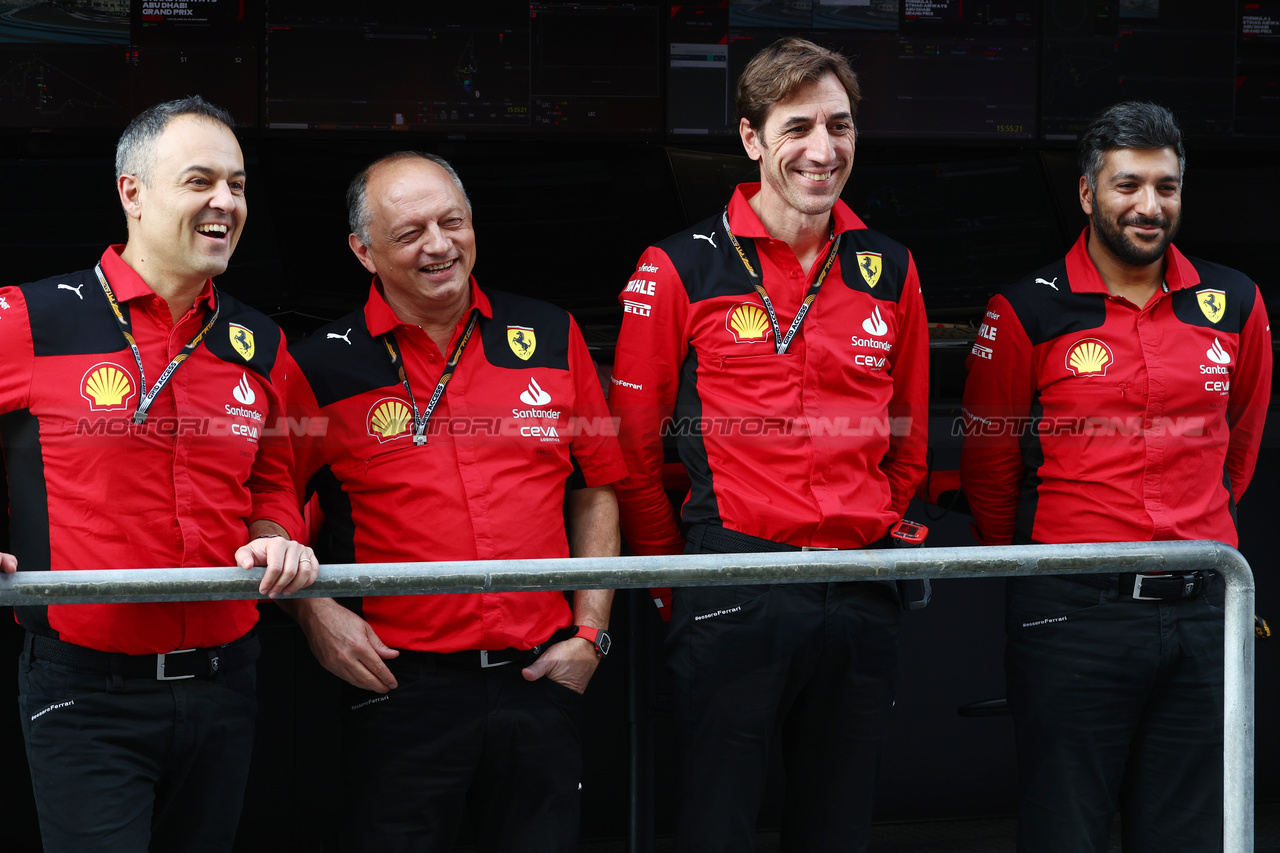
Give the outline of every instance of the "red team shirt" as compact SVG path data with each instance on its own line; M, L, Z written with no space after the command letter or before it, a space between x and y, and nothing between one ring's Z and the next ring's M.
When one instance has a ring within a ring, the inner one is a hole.
M424 410L445 367L445 357L421 328L400 322L384 300L376 280L364 309L322 329L293 348L302 380L291 384L291 409L304 417L327 419L327 426L296 438L301 476L312 479L336 539L335 559L359 562L440 561L570 557L563 512L566 481L579 488L609 485L626 474L597 375L577 325L567 313L544 302L479 288L472 279L472 302L482 317L431 420L426 446L414 446L410 403L380 336L393 332L420 412ZM474 649L532 648L572 622L573 613L561 591L365 597L360 611L387 644L395 648L444 652ZM464 317L454 331L451 353L469 318Z
M927 439L927 333L921 290L913 259L906 248L871 230L841 201L833 209L834 232L843 236L840 251L802 326L783 355L778 355L763 304L717 216L646 250L620 299L625 311L611 383L611 409L620 419L619 436L631 476L618 488L625 537L636 554L680 553L684 542L662 486L663 432L673 433L693 486L681 513L685 524L718 524L742 533L799 546L861 547L882 538L900 518L924 474ZM743 184L735 192L726 211L731 228L762 278L784 336L827 255L828 243L811 271L803 270L786 242L772 239L749 204L760 184Z
M1167 252L1166 284L1143 309L1110 294L1087 254L1087 229L1064 260L1031 276L992 299L970 357L963 410L965 436L961 479L983 544L1214 539L1237 545L1234 507L1252 477L1269 399L1272 365L1269 320L1256 284L1232 269L1185 257L1172 245Z
M290 475L290 449L286 431L273 428L284 412L277 367L285 353L283 336L268 318L221 292L219 320L158 396L143 427L129 424L139 402L139 370L94 272L89 270L0 291L0 420L10 486L12 547L23 571L227 566L246 539L249 520L272 520L298 536L302 526ZM89 604L15 608L20 622L32 631L103 651L144 654L218 645L240 638L257 622L257 608L252 600L183 603ZM168 364L207 322L213 305L213 286L208 283L192 309L174 325L168 307L120 257L121 245L105 251L100 264L117 299L131 319L150 389Z

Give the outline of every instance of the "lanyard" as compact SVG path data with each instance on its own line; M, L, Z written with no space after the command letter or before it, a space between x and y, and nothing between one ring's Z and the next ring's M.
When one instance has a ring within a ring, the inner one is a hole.
M771 301L760 280L759 274L755 271L729 226L726 207L721 219L723 226L728 236L765 307L774 335L776 353L780 355L785 354L792 340L802 324L838 254L842 235L833 235L832 244L825 261L816 279L810 287L800 308L785 336L781 335L776 313Z
M446 387L453 375L480 317L480 310L473 308L468 324L449 357L443 374L436 387L424 411L420 414L407 375L404 362L396 348L393 334L389 332L381 336L389 354L393 365L397 366L399 378L408 396L414 418L413 442L416 447L427 443L426 432L427 424L444 393Z
M148 391L140 350L132 333L131 319L121 308L99 264L95 268L96 274L125 339L131 350L138 370L140 386L139 404L132 418L132 424L139 425L145 423L149 409L162 389L166 386L180 365L189 357L213 326L219 316L220 302L216 288L213 289L214 307L211 315L205 325L183 348L164 370L154 386Z

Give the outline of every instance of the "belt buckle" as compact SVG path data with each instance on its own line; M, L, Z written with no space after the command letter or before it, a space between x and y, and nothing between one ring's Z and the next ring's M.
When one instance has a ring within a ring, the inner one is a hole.
M487 650L480 650L480 668L491 668L509 664L513 661L508 660L504 661L490 662L488 657L490 652Z
M813 551L837 551L841 549L835 547L809 546L801 546L800 550L804 552Z
M1152 574L1154 575L1139 574L1135 575L1134 585L1132 594L1132 598L1136 600L1147 600L1151 601L1162 600L1159 596L1145 596L1141 595L1141 590L1145 579L1167 579L1175 577L1172 573Z
M189 653L197 651L196 647L187 649L177 650L166 653L160 653L156 655L157 660L156 665L156 679L162 681L191 679L197 677L193 674L173 676L165 675L166 658L171 655L176 655Z

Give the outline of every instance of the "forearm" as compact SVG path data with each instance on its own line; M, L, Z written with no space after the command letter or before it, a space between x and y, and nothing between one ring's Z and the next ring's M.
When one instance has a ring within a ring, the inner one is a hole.
M618 521L618 505L611 486L572 490L569 495L569 540L571 557L610 557L619 555L621 542ZM574 593L574 624L600 628L608 628L610 610L614 594L613 590L579 590Z
M284 538L291 538L287 530L279 524L273 521L265 519L260 519L252 522L249 526L248 533L250 539L254 539L272 536L278 536Z
M594 590L575 590L573 601L574 624L604 629L608 628L612 602L614 595L614 590Z
M567 531L571 557L610 557L620 555L621 540L618 519L618 504L611 486L571 490L568 496L568 520Z

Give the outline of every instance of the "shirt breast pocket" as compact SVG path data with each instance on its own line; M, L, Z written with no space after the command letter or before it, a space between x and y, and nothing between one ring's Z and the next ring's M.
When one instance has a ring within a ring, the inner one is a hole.
M717 363L718 371L724 381L730 383L745 393L755 393L764 391L780 382L798 382L800 377L801 359L791 354L766 353L753 355L729 356L720 356Z

